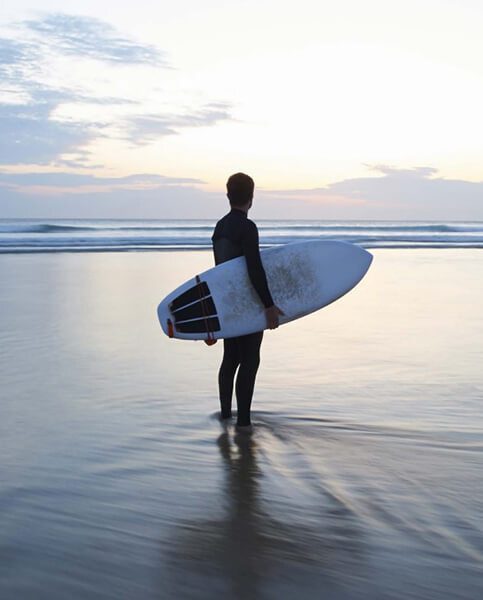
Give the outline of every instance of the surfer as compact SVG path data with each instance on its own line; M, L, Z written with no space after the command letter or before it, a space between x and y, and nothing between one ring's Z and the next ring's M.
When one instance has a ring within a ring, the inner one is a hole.
M229 177L226 185L231 211L217 222L212 238L215 263L219 264L240 256L245 256L249 278L264 307L268 329L276 329L279 324L279 316L284 314L274 303L268 285L265 272L260 258L258 229L255 223L248 218L247 214L252 205L254 190L254 180L244 173L237 173ZM222 420L232 417L231 409L234 380L237 369L238 373L235 384L237 404L237 430L242 431L251 431L250 411L256 376L260 360L260 348L263 337L263 330L252 334L232 338L224 339L224 353L218 376Z

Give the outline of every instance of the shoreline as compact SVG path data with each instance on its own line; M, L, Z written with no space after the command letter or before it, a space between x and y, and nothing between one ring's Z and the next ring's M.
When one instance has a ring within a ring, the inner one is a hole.
M97 249L89 248L82 248L60 249L48 248L36 250L30 249L14 249L10 250L0 249L0 256L5 255L31 255L54 254L98 254L133 253L180 252L198 252L213 251L211 246L190 247L180 246L174 246L172 247L146 248L101 248ZM427 245L429 244L390 246L353 244L358 245L367 250L387 250L391 251L398 250L483 250L483 244L479 245L469 245L465 246L459 245ZM282 246L285 244L265 246L262 243L260 246L261 250ZM325 240L328 241L340 241L338 240Z

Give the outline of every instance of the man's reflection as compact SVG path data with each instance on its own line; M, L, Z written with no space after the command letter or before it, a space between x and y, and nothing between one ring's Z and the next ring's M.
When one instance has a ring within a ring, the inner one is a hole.
M261 486L262 472L257 461L258 443L256 439L244 433L231 438L227 431L218 436L217 443L223 462L225 476L226 517L219 520L178 523L170 552L176 592L187 597L212 598L215 585L217 593L228 593L233 598L263 598L262 588L267 584L271 590L282 582L286 567L312 566L311 572L322 582L327 582L337 575L338 569L333 569L334 563L342 561L347 566L348 556L359 552L357 539L359 533L351 523L341 523L345 513L334 507L319 519L321 527L308 527L304 524L274 519L267 513L266 504L262 502ZM344 540L338 539L342 530L346 539L343 546ZM337 538L333 533L338 528ZM315 521L312 513L310 521Z

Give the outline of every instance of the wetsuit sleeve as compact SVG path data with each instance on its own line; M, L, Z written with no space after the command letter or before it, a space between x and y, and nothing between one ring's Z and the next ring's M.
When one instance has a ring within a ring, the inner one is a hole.
M243 253L246 259L248 274L251 282L265 307L268 308L274 304L271 294L269 290L265 272L260 258L258 229L252 221L247 220L241 240L242 244Z
M217 255L215 247L215 243L219 236L219 231L220 227L219 222L218 222L215 227L212 237L211 236L213 254L215 263L215 265L219 264L219 262L217 259Z

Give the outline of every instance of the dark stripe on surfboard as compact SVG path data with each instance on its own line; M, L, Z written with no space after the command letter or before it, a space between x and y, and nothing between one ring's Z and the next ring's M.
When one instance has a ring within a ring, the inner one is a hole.
M176 298L170 303L169 307L172 312L176 311L188 304L195 302L200 299L200 296L204 297L210 295L210 291L206 282L201 282L201 283L190 288L182 294Z
M180 309L173 314L176 322L199 318L207 316L216 316L217 311L215 305L211 296L209 296L200 301L189 305Z
M181 333L206 333L209 331L220 331L220 326L219 319L216 317L210 317L206 319L203 318L190 321L186 321L182 323L176 323L175 326L176 330Z

